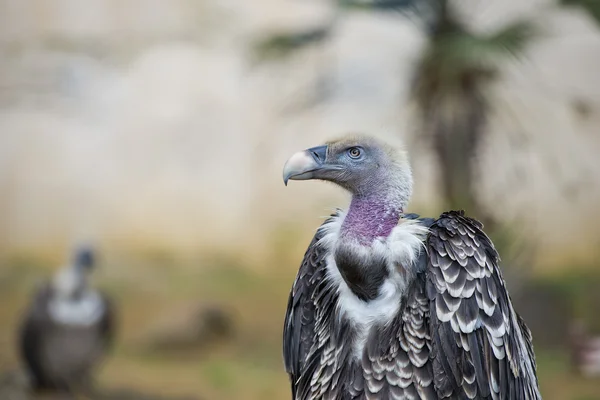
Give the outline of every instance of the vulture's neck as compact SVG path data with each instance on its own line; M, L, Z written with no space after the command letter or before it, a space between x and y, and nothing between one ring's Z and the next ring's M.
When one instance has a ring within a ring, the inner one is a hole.
M362 245L369 245L378 237L387 237L398 223L401 215L403 211L401 202L395 201L389 196L378 194L372 195L354 195L344 221L341 228L341 233L342 237L358 240Z
M77 266L72 266L62 269L54 280L54 288L58 296L64 298L75 298L84 293L87 288L87 277Z

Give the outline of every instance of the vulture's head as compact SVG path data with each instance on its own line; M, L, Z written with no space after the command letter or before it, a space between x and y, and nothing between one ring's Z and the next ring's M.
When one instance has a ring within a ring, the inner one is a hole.
M73 264L75 268L84 271L91 271L95 264L95 257L93 249L89 246L81 246L76 248L73 256Z
M297 152L288 159L283 170L283 178L285 185L290 180L301 180L318 179L332 182L351 192L356 197L369 197L378 196L404 207L410 197L412 189L412 174L406 153L402 149L393 147L377 139L366 136L350 136Z
M80 296L86 290L88 281L95 264L95 258L93 249L89 246L78 246L73 251L71 262L57 273L53 283L55 292L59 297L66 298L72 298Z

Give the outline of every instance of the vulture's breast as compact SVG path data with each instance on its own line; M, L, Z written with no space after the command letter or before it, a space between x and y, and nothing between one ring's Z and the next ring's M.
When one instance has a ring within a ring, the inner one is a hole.
M353 332L354 355L361 357L366 341L372 331L382 326L386 326L398 316L403 298L407 295L408 289L417 276L417 263L424 249L424 241L428 232L427 228L416 221L402 221L393 230L389 237L378 239L369 247L341 241L339 231L335 225L329 228L328 235L323 242L328 248L327 267L328 278L337 289L338 296L337 305L340 317L347 320Z
M68 381L81 374L87 373L90 369L99 359L102 355L103 351L103 342L98 330L93 327L77 327L56 325L48 330L42 348L42 358L48 374L56 379Z
M79 298L75 299L56 297L50 300L48 304L48 311L51 318L56 324L74 327L90 327L98 323L106 310L106 307L103 300L99 294L90 290Z
M50 300L47 305L50 323L45 330L41 347L42 359L48 373L56 378L67 380L79 374L85 373L96 363L103 352L104 346L104 341L99 325L106 311L106 307L101 296L91 291L75 300L56 297Z

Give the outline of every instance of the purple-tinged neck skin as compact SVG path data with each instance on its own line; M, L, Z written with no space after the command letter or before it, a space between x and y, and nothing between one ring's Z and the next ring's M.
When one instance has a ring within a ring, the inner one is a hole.
M381 237L387 238L391 232L398 223L401 215L403 212L401 204L388 200L387 196L381 195L360 196L354 195L347 214L341 228L341 236L345 238L350 238L358 240L361 244L366 246L371 245L376 238Z

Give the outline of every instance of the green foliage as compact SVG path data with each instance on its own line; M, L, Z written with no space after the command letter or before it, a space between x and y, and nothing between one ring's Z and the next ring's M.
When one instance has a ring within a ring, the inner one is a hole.
M213 360L212 362L206 364L203 368L203 373L206 377L210 384L219 389L225 390L235 385L235 376L234 372L228 363L224 361Z
M593 265L572 265L564 267L564 271L559 274L536 279L532 284L538 287L543 287L557 296L565 299L569 306L569 314L571 319L577 319L582 320L590 331L596 333L600 332L600 318L597 311L600 306L600 294L597 289L600 285L600 272L597 266ZM526 294L530 292L530 287L523 293Z
M488 34L475 34L467 31L460 22L449 15L444 22L440 22L440 31L433 33L428 46L421 58L417 68L418 73L413 86L415 98L422 107L428 107L431 101L436 101L438 95L446 93L453 93L468 86L481 84L497 76L499 63L508 56L517 57L522 55L526 47L536 35L534 27L529 23L521 21L510 24L495 32Z
M255 56L259 59L278 59L286 57L293 53L309 46L323 42L328 38L332 30L332 26L322 26L298 32L290 33L278 33L258 40L254 47Z
M338 0L339 7L353 9L359 9L373 11L405 11L411 9L417 9L420 4L431 2L426 0L374 0L370 1L352 0Z
M597 289L600 284L600 275L597 273L591 273L585 270L574 271L554 282L569 300L571 304L574 316L586 321L587 325L595 330L600 329L600 320L597 316L597 307L600 306L600 299L597 293Z
M433 0L435 15L428 27L428 42L416 66L411 89L411 93L420 113L421 131L419 135L434 151L439 165L443 196L447 206L454 208L464 208L487 223L493 222L493 217L485 212L485 208L480 205L475 184L475 160L487 133L486 127L489 105L488 96L489 88L488 84L500 75L502 63L506 60L521 57L527 47L538 34L531 22L517 21L506 25L495 31L483 33L473 32L454 10L447 0Z
M323 26L316 27L297 32L287 33L276 33L263 38L257 41L253 47L253 53L256 60L273 60L286 58L292 54L309 46L319 44L325 42L331 35L335 26L335 19ZM388 12L393 11L416 11L421 10L423 4L437 2L433 0L374 0L370 1L352 0L338 0L334 3L339 10L356 10Z
M571 6L575 7L579 7L586 11L596 22L600 27L600 1L596 0L559 0L559 4L563 6L571 7Z

